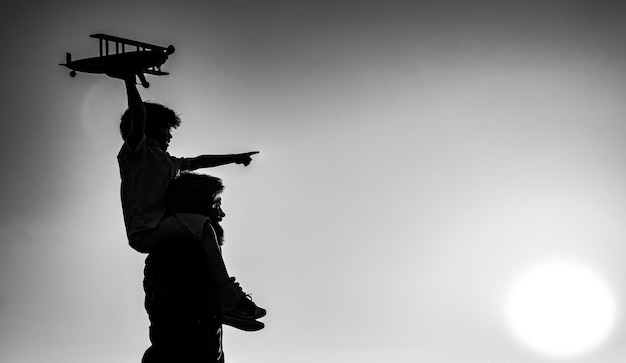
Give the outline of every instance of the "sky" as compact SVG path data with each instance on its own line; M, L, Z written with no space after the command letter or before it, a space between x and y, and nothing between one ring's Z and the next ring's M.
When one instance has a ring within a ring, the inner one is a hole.
M224 348L228 362L389 362L470 363L623 362L626 355L625 281L626 229L626 5L618 0L492 1L213 0L195 1L55 1L25 0L8 5L0 15L2 117L0 235L0 361L9 363L46 362L139 362L149 342L142 286L144 256L127 247L121 211L116 156L122 141L116 128L127 101L121 81L83 73L72 79L62 66L67 51L76 59L97 56L98 44L89 34L104 33L177 48L163 68L170 76L148 78L150 89L139 88L143 98L164 103L181 114L183 124L174 134L169 153L180 157L260 150L249 167L225 166L201 171L223 178L226 242L223 255L229 270L258 304L268 309L264 330L252 333L225 328ZM561 342L536 340L554 314L541 315L542 307L557 301L556 313L577 307L552 329L582 333L576 344L589 349L554 352ZM566 284L574 292L563 300L554 292ZM537 275L564 265L575 266L556 275ZM540 320L534 331L515 322Z

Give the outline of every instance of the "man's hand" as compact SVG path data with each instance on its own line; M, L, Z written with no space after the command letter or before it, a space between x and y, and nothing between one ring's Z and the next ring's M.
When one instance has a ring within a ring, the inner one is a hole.
M251 155L257 154L260 152L258 151L252 151L254 152L249 152L235 155L235 163L238 164L244 164L242 165L247 166L251 163L252 159Z

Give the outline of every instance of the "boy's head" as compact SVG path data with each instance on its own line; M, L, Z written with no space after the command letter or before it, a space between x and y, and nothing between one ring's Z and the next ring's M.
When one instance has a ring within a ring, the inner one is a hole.
M147 138L155 138L163 151L167 150L171 136L171 130L177 128L181 123L179 116L172 110L167 107L157 103L147 102L143 102L146 114L145 130L144 131ZM124 140L126 140L130 132L131 124L131 116L128 108L121 117L120 132Z

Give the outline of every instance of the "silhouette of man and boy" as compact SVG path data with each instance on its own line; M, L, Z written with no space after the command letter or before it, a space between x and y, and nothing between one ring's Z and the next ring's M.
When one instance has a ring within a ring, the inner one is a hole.
M174 111L158 103L144 102L138 92L134 73L124 69L110 70L107 75L124 81L128 100L128 108L121 117L120 130L124 142L117 156L121 178L121 197L125 226L130 246L137 251L148 254L144 273L145 305L150 321L150 338L152 345L145 353L142 362L223 362L224 356L221 347L222 324L246 331L258 331L265 326L258 319L266 315L266 310L256 305L227 271L221 252L223 231L219 223L225 215L222 210L220 194L223 188L221 180L212 176L189 173L194 170L229 164L249 165L256 151L230 155L202 155L192 158L180 158L169 155L167 151L172 136L171 131L179 126L181 121Z

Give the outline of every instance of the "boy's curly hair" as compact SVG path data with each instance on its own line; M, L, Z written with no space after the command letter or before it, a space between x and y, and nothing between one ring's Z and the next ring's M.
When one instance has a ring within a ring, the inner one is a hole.
M147 102L143 102L146 113L145 133L147 137L155 137L159 134L159 130L164 126L173 129L179 127L181 123L180 117L171 109L161 104L154 102ZM130 110L128 109L122 114L120 125L120 133L123 139L126 140L130 132L131 124L131 119Z

